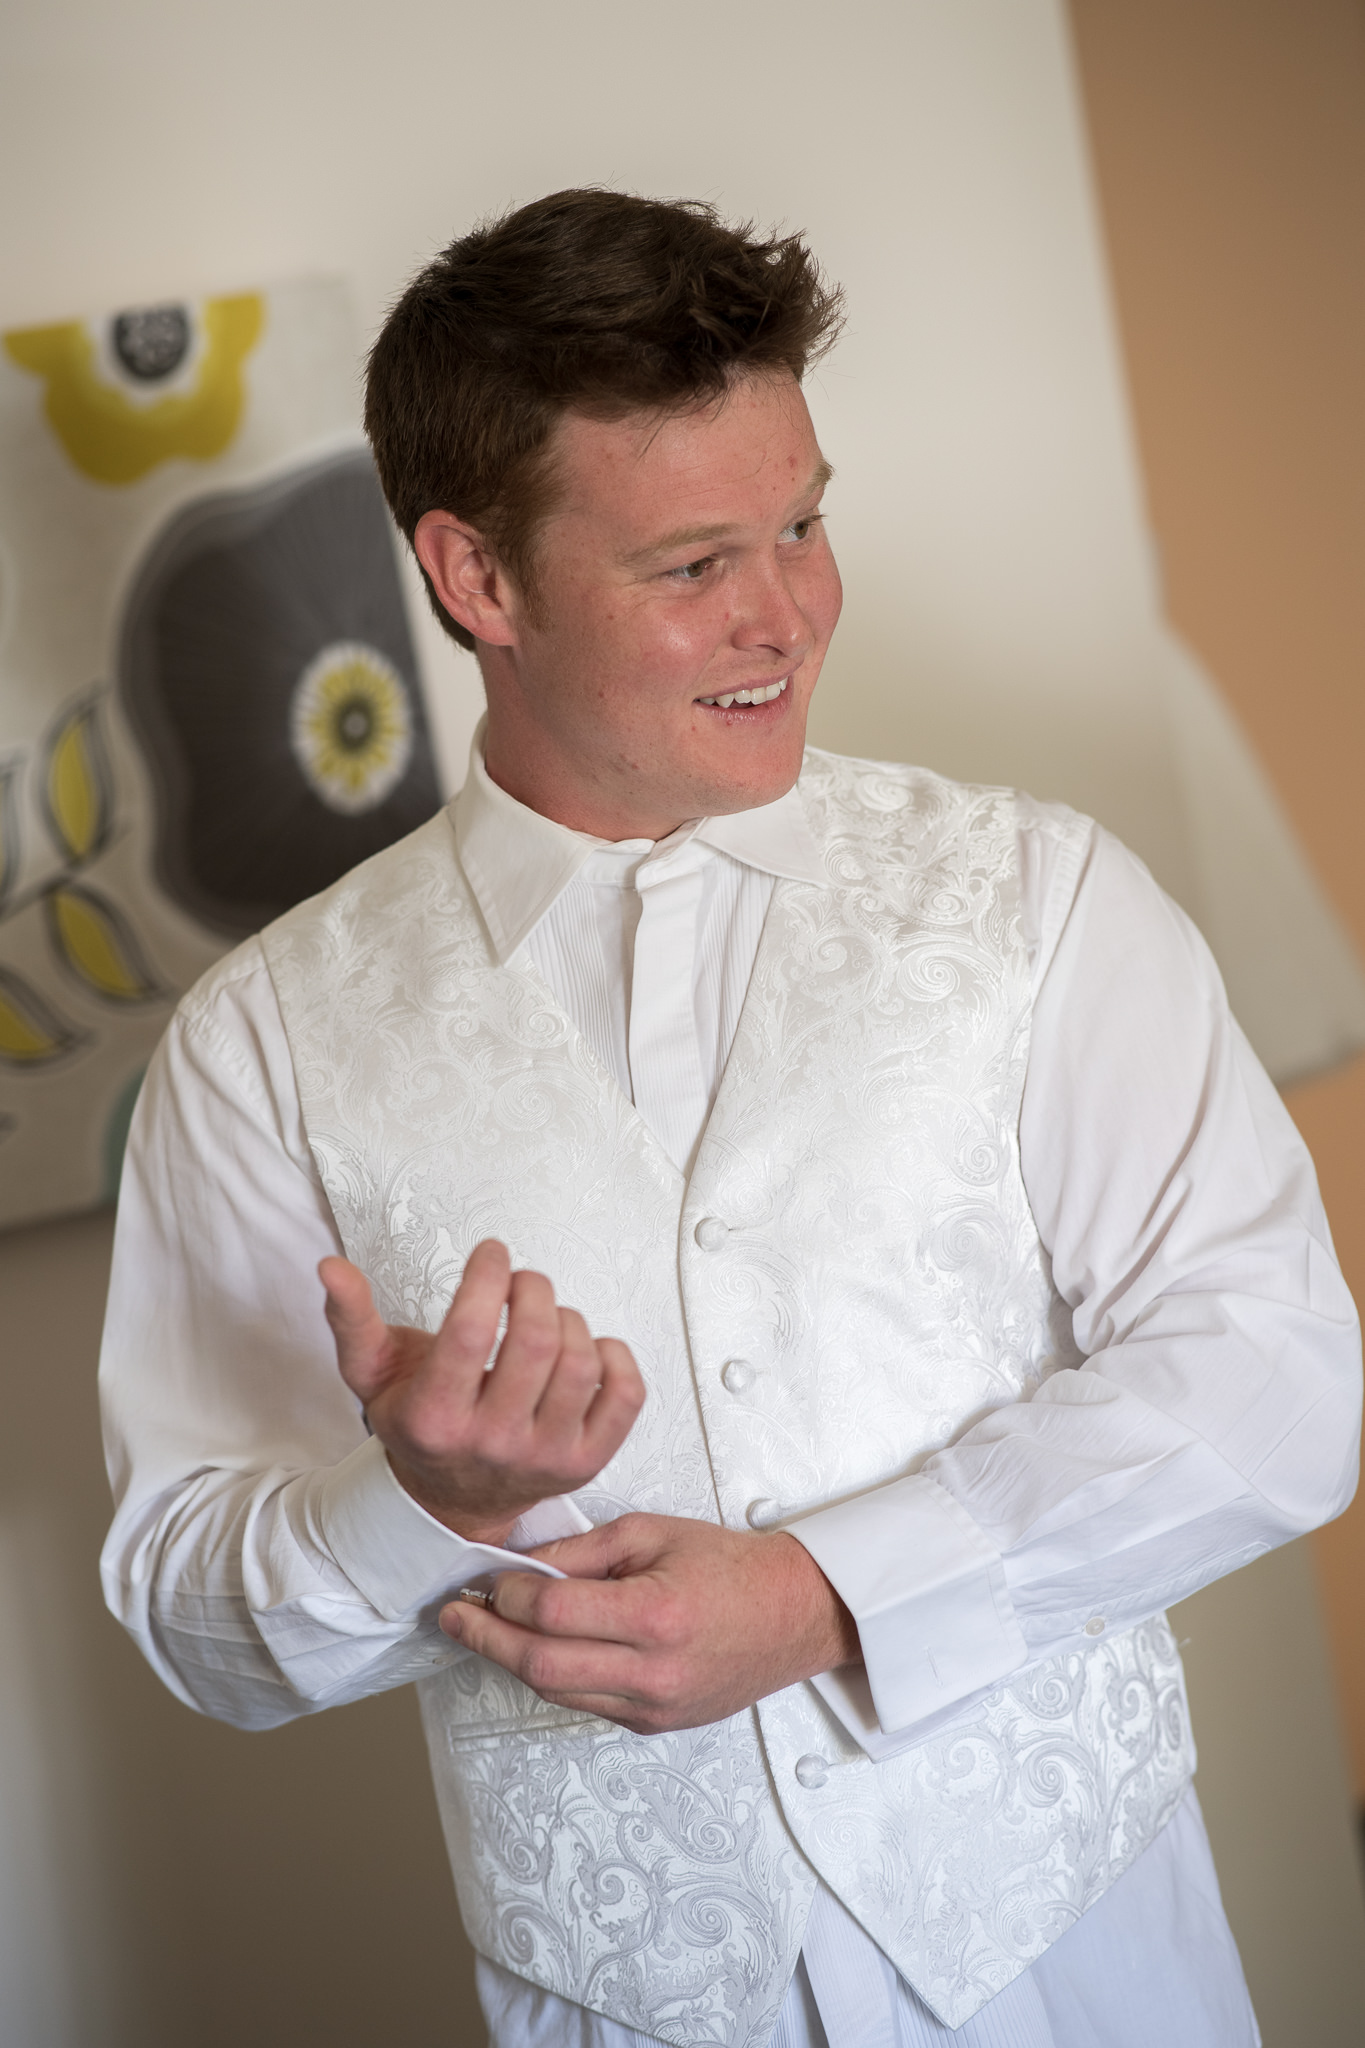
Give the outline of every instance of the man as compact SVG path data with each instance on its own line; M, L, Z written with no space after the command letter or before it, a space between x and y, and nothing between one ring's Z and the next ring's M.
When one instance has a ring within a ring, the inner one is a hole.
M1358 1341L1302 1145L1235 1028L1200 940L1123 849L1069 811L903 769L803 753L805 716L841 599L820 505L828 475L799 388L838 314L803 245L726 228L710 210L594 192L557 194L455 243L399 301L371 358L367 419L386 491L444 621L480 658L489 717L453 809L239 950L187 998L149 1076L129 1156L103 1371L118 1514L105 1557L109 1600L183 1699L251 1727L417 1678L439 1799L494 2043L900 2044L956 2039L970 2048L1228 2048L1257 2038L1195 1805L1179 1662L1161 1607L1343 1507L1354 1482ZM320 1261L335 1356L306 1281Z

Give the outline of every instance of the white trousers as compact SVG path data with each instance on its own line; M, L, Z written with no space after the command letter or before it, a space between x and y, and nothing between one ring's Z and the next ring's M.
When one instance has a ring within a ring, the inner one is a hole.
M959 2029L951 2030L933 2016L827 1888L819 1888L796 1970L769 2048L1024 2048L1260 2048L1260 2037L1222 1902L1202 1817L1192 1787L1167 1827L1129 1870L1031 1966ZM481 1957L477 1980L493 2048L658 2048L653 2038L548 1993Z

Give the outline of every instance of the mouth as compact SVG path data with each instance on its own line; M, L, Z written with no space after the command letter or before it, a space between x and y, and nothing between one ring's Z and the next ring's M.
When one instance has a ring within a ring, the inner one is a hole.
M750 689L742 689L729 693L696 699L701 705L728 710L735 706L746 707L762 706L779 698L787 689L790 678L785 676L770 684Z

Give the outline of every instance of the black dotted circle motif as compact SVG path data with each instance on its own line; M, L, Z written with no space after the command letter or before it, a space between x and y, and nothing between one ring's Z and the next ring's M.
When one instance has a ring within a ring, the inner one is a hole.
M113 348L124 369L134 378L147 383L170 376L182 363L189 348L191 335L189 316L184 308L175 304L125 311L114 318L112 332Z

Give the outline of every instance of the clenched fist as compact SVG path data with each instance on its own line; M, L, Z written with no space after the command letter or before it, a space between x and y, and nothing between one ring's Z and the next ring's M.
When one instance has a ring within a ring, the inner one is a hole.
M630 1350L616 1339L593 1339L581 1315L557 1305L549 1279L529 1271L512 1272L506 1246L490 1238L473 1250L440 1330L435 1334L382 1322L363 1273L344 1259L330 1256L319 1265L342 1378L363 1403L370 1428L384 1444L397 1480L422 1507L466 1540L502 1545L518 1517L542 1499L576 1490L594 1477L620 1448L644 1403L644 1385ZM487 1369L504 1306L509 1320L491 1369Z

